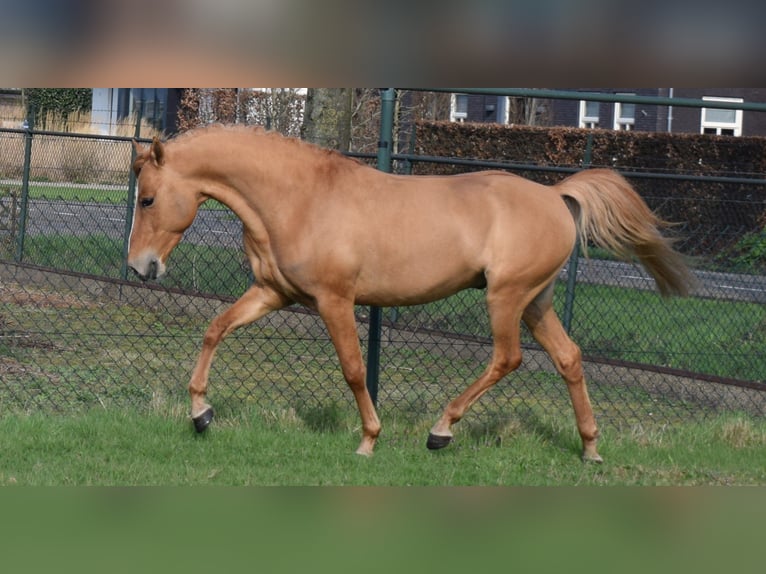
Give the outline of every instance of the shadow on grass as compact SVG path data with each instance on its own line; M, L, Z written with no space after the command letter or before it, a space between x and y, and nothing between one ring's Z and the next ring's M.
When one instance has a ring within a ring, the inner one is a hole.
M563 417L560 421L547 417L541 417L534 409L526 407L519 407L514 410L512 414L504 415L497 413L490 415L483 420L470 423L463 432L473 443L479 446L502 446L504 442L510 441L522 434L534 436L541 442L550 444L559 449L579 455L581 448L576 432L566 426L571 420Z
M312 406L305 406L297 409L297 415L311 431L323 433L335 433L341 431L344 427L344 410L335 402L326 405Z

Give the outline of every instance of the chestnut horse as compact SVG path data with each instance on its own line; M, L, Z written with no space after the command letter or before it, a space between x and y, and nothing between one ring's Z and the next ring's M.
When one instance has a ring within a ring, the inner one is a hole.
M584 246L589 241L625 257L635 256L649 270L662 294L685 294L691 277L681 258L659 231L662 224L620 174L600 168L581 172L549 187L507 173L494 171L450 176L406 176L386 174L334 152L257 128L213 126L195 130L163 144L157 138L146 148L134 143L138 155L133 166L139 182L127 263L143 279L157 279L164 274L169 255L193 220L200 205L211 197L229 207L243 223L244 248L257 281L236 302L211 322L190 380L191 416L198 433L205 430L213 418L213 409L205 402L210 366L218 344L231 332L295 301L317 311L325 323L361 415L362 433L358 454L371 455L382 426L365 385L365 369L355 321L354 305L398 306L428 303L467 288L485 288L493 338L492 360L481 376L447 406L426 441L430 450L444 447L453 439L451 428L477 399L521 364L520 325L522 319L548 354L567 385L583 445L583 460L602 461L596 449L598 433L584 379L580 350L567 336L552 307L554 281L572 252L578 235Z

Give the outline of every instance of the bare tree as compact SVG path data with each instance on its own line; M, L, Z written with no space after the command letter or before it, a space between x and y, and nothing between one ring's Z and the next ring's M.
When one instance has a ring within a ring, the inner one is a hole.
M183 91L178 113L179 132L215 122L262 125L267 128L276 130L288 136L298 136L302 122L305 99L301 89L291 88L220 88L210 89L188 88Z
M380 90L376 88L310 88L305 91L298 88L227 88L205 89L190 88L183 91L178 114L179 130L183 131L214 122L262 125L288 136L301 137L325 147L348 151L376 153L380 134ZM449 117L450 94L400 90L397 95L394 123L394 152L409 152L413 143L415 123L422 120L446 121Z
M376 153L378 142L380 138L380 115L381 105L379 89L371 88L355 88L353 92L351 120L351 149L356 152L369 153Z
M449 119L450 94L414 91L410 92L401 90L397 94L394 123L394 152L408 152L414 135L414 124L422 120L440 121ZM380 90L376 88L355 88L353 92L351 122L351 149L358 152L375 153L380 136L380 113L381 107Z
M306 99L300 88L257 88L241 92L240 100L241 122L249 124L258 124L286 135L295 137L299 136L303 122Z
M531 126L540 126L549 125L551 110L548 100L537 98L521 98L509 98L509 123L513 124Z

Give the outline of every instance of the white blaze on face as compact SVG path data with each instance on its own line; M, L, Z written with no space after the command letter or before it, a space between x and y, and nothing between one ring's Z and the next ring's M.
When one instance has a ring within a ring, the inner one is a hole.
M136 190L129 238L128 243L128 265L143 277L150 275L152 279L156 279L164 275L166 269L165 265L161 262L153 249L146 249L141 253L131 253L132 239L135 228L138 210L140 209L139 197L140 195L138 183L136 181ZM154 271L151 270L154 265Z
M137 212L138 208L139 188L138 178L136 178L136 182L134 202L132 217L130 232L128 242L128 253L130 253L130 249L132 237L134 230Z

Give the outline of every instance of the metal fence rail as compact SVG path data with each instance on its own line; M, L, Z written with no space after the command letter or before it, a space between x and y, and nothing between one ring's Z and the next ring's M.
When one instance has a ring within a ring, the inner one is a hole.
M125 138L94 137L0 129L0 381L0 409L67 410L97 406L162 404L186 399L186 385L208 320L242 293L253 280L242 253L240 222L223 206L206 204L174 254L169 276L159 285L140 284L127 275L124 265L126 219L132 206L129 172L131 145ZM562 273L556 294L557 311L570 313L570 331L586 356L586 372L597 418L602 424L625 425L703 418L722 412L744 412L756 416L766 416L766 277L720 262L706 261L695 297L665 302L657 296L642 269L609 259L574 259ZM380 408L415 418L438 412L483 369L492 349L482 291L469 291L427 306L377 310L357 308L361 338L379 340L378 401ZM211 373L211 399L223 413L249 403L265 409L306 409L351 401L324 327L315 315L300 308L290 308L233 334L222 344ZM566 389L543 352L524 334L524 366L490 392L471 411L469 418L500 425L511 416L533 421L550 416L572 416ZM393 161L426 161L432 159L394 155ZM732 216L732 233L745 234ZM764 208L741 199L745 209Z

